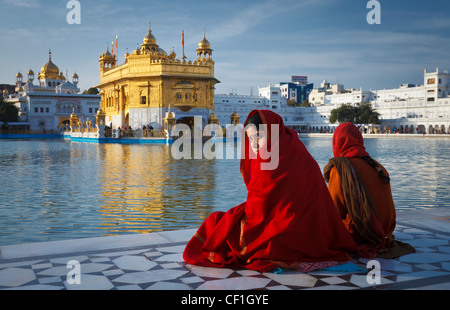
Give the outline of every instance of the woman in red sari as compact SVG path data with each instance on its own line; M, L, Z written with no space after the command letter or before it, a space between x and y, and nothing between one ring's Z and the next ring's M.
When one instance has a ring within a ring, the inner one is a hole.
M332 266L347 262L350 258L349 254L355 251L356 245L340 220L317 163L308 152L295 131L285 127L280 115L268 110L254 110L249 115L245 124L247 129L242 138L242 156L240 168L248 192L247 201L225 212L214 212L204 222L186 246L183 256L186 263L212 267L244 268L260 271L268 271L278 268L292 268L302 271L308 271L319 268ZM263 130L258 130L260 121L264 126ZM256 127L249 127L247 123L253 123Z

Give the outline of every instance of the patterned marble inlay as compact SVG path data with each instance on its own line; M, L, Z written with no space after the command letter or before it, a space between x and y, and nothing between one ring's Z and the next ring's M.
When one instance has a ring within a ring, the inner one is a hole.
M18 257L0 260L0 289L57 290L184 290L284 290L341 290L367 288L385 289L394 288L420 288L420 284L426 289L441 288L448 289L450 280L450 234L449 230L438 231L406 223L398 223L395 233L396 238L415 246L417 252L395 259L377 259L381 267L381 284L370 284L367 280L367 264L369 260L356 258L355 262L360 269L353 272L314 271L307 274L289 270L285 270L279 273L270 272L262 273L252 270L221 268L210 268L183 263L182 255L185 245L195 231L175 231L158 233L139 237L137 244L133 245L131 237L118 238L117 249L113 247L114 238L108 237L109 245L97 250L88 249L78 252L68 251L75 246L67 242L67 253L54 254L56 248L50 244L51 254L25 258ZM78 261L80 265L80 284L68 283L67 275L71 270L66 263L72 260ZM25 249L18 247L9 253L26 253ZM80 240L76 240L76 248L80 248ZM90 239L89 247L95 245ZM142 240L149 240L148 245Z

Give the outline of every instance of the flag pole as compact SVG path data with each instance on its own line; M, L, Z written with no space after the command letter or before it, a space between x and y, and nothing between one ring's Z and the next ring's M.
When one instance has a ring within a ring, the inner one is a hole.
M116 34L116 57L117 67L118 65L118 37Z
M182 41L183 53L183 57L182 58L184 62L186 58L186 56L185 58L184 43L184 29L182 32Z
M116 55L114 55L114 41L112 41L111 53L116 59Z

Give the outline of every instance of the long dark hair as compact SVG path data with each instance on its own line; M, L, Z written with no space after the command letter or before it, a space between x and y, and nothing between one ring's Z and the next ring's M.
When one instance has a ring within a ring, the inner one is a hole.
M363 159L371 166L377 170L381 178L387 183L391 182L390 181L390 177L384 173L383 169L379 167L379 164L369 156L363 156L362 159Z
M263 123L260 116L259 112L257 112L255 113L247 119L247 123L246 121L245 126L250 125L248 124L253 124L255 125L257 130L259 130L259 125Z

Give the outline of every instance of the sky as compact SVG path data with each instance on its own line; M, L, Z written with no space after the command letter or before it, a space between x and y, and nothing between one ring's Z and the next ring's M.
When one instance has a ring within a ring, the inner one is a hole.
M80 7L80 24L68 24L67 17L74 7L67 8L69 0L0 0L0 84L15 84L15 76L19 71L25 75L30 68L37 74L48 59L48 50L52 51L52 60L64 74L70 77L76 72L79 76L79 88L83 91L99 83L99 55L118 38L119 63L123 62L127 48L131 53L147 34L149 22L158 45L167 52L174 48L178 58L182 56L182 31L185 35L185 54L188 59L195 60L197 46L204 32L212 47L215 64L215 77L222 83L216 84L216 93L257 94L258 87L290 81L292 75L303 75L317 88L323 80L344 84L344 88L383 89L395 88L404 83L423 84L423 70L435 71L437 66L441 71L450 69L450 0L379 0L380 24L369 24L366 17L372 13L373 5L367 8L368 0L147 0L78 0Z

